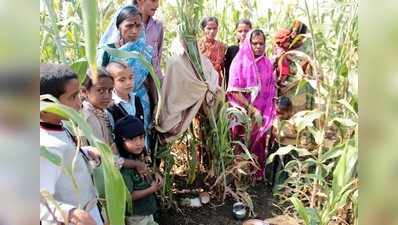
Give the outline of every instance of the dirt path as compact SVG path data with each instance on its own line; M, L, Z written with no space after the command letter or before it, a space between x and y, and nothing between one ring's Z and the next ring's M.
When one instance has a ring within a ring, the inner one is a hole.
M182 213L178 213L175 209L167 210L162 210L160 214L159 223L161 225L241 225L242 221L235 220L232 215L232 207L233 201L227 200L224 205L219 207L215 208L210 205L203 206L203 207L194 209L190 208L181 208ZM275 209L272 205L273 198L272 196L271 189L263 184L258 184L257 186L250 188L249 193L254 196L252 198L254 202L254 210L257 215L257 219L265 219L271 217L272 213Z

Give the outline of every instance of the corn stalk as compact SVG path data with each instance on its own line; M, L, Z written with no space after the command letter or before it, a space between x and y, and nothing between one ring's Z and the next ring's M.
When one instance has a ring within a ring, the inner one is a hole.
M103 168L106 201L107 215L111 224L120 225L124 225L124 217L126 208L126 204L120 204L126 202L131 210L131 204L132 200L128 190L124 183L122 176L119 171L114 165L113 154L109 146L105 144L97 138L94 135L91 128L79 113L72 109L64 105L57 103L40 102L40 111L43 111L61 116L67 119L75 126L79 127L89 142L101 152L102 170ZM58 160L42 148L41 149L41 155L56 165L60 165L59 158ZM73 169L67 174L71 174L73 181Z

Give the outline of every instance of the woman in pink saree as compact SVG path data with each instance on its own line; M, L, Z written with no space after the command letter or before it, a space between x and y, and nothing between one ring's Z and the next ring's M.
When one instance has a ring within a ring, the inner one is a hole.
M245 40L236 56L231 63L230 74L227 91L227 98L229 103L233 106L247 112L255 121L251 131L249 143L249 150L256 155L259 168L256 172L256 179L261 181L264 177L264 171L267 152L266 148L267 132L272 125L275 114L275 106L274 99L276 96L276 90L275 85L276 79L273 72L273 67L270 61L265 55L265 35L261 30L257 29L248 33ZM232 139L236 140L243 136L245 131L242 126L236 126L232 128Z

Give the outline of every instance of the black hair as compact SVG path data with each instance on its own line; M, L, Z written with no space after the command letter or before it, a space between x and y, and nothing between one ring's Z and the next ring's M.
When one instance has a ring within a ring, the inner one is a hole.
M266 37L264 33L261 29L257 29L253 30L253 32L251 34L250 39L251 41L254 36L259 36L259 35L263 36L265 42Z
M57 64L40 64L40 95L46 94L50 94L58 99L61 95L65 93L65 87L69 80L78 79L78 77L75 72L72 71L67 65Z
M141 13L139 11L136 6L127 6L121 10L118 15L116 19L116 27L119 28L120 24L131 16L133 16L140 15L138 16L142 17Z
M133 5L137 6L138 5L138 1L137 0L133 0L132 3Z
M141 155L145 153L145 149L139 154L138 155L130 153L125 147L125 139L132 139L140 136L145 134L144 126L142 122L137 118L131 115L128 115L116 121L114 131L113 131L115 139L115 143L117 148L120 155L121 156L125 158L136 158Z
M130 152L126 150L126 148L124 144L124 140L126 140L121 136L115 135L115 144L117 148L119 155L124 158L134 159L138 159L143 153L145 156L145 146L143 150L140 154L137 155Z
M303 23L302 22L299 31L298 29L298 34L306 34L307 32L307 26Z
M236 24L235 28L236 30L239 25L240 24L244 24L250 27L250 30L252 28L252 24L250 20L248 19L240 19Z
M212 16L207 16L209 17L204 17L202 20L200 25L201 25L202 30L204 30L204 29L207 25L208 22L214 22L218 25L216 26L220 25L218 23L218 19L216 17Z
M84 81L83 85L88 91L93 85L93 81L92 79L93 75L91 70L90 68L87 72L86 77ZM114 80L110 73L105 70L104 68L100 67L98 68L97 69L97 73L98 79L103 78L108 78L112 80L112 81Z
M124 137L115 134L115 144L117 148L119 155L124 158L131 158L132 156L132 154L126 150L124 143Z
M285 96L281 96L280 98L279 96L278 103L278 109L281 111L286 111L292 109L292 103L289 97Z

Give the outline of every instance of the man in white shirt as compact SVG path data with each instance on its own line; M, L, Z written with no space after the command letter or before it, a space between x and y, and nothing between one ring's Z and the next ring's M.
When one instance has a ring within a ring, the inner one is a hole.
M41 224L58 224L60 222L65 224L88 225L104 225L97 204L96 191L89 170L87 162L88 158L98 159L99 155L95 149L91 148L86 148L78 152L73 173L75 180L75 184L70 175L66 174L65 170L49 161L47 158L41 157L40 162L40 189L41 193L49 193L55 201L49 201L43 198L40 205L40 216ZM72 108L79 110L81 106L80 95L79 97L80 86L77 76L71 69L64 65L50 64L42 64L40 67L40 95L50 94L59 100L63 104ZM76 152L76 146L71 135L65 130L62 124L63 118L55 114L44 112L40 112L40 145L45 147L49 152L58 155L62 160L63 166L71 168Z

